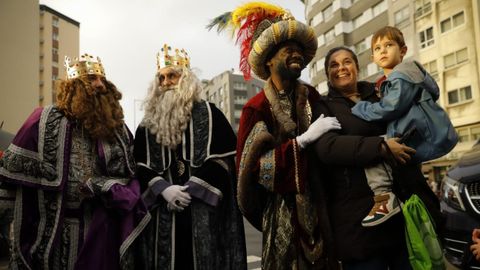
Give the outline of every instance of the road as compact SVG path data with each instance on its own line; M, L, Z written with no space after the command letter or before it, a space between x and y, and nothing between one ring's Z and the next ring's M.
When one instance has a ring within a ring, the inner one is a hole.
M261 249L262 237L260 232L251 226L248 221L244 220L245 233L246 239L247 254L248 270L261 270ZM0 270L8 270L8 260L5 258L0 258ZM446 262L447 270L457 270L459 269L451 265Z
M248 270L261 270L261 258L262 238L261 233L252 226L250 224L247 220L244 219L245 234L246 238L247 256Z

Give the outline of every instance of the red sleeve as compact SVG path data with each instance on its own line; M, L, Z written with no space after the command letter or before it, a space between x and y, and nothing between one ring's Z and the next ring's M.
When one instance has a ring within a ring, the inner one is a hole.
M300 192L304 192L304 184L305 178L303 174L306 170L306 162L305 153L299 149L294 139L289 139L281 143L276 143L272 146L263 150L260 157L255 161L255 165L250 168L249 174L255 178L255 182L261 183L268 191L279 193ZM264 113L252 107L244 107L240 121L237 144L237 173L241 171L240 164L242 157L245 158L246 153L244 153L245 144L256 124L262 121L266 124L269 133L272 134L271 127L272 119L269 117L270 111ZM258 150L259 149L253 149L249 151Z

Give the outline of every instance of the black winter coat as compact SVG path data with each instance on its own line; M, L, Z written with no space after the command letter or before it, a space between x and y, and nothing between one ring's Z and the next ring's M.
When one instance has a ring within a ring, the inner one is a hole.
M361 225L361 221L369 212L374 203L374 195L367 183L364 167L374 165L382 160L380 149L384 139L378 136L385 134L386 130L386 123L378 122L368 122L356 117L351 112L351 108L356 104L333 89L329 89L328 95L322 99L318 110L313 113L315 118L321 114L337 117L342 126L342 130L325 133L314 145L315 151L322 164L323 170L322 179L325 183L328 196L328 208L331 221L336 252L339 260L361 260L376 256L380 256L405 249L404 222L402 214L398 214L382 224L368 228ZM429 188L418 166L414 165L407 165L394 169L395 194L402 200L406 199L414 192L418 194L432 210L435 216L439 215L439 202ZM362 99L374 102L378 101L373 84L366 82L359 82L358 87ZM404 181L405 177L409 177L408 182Z

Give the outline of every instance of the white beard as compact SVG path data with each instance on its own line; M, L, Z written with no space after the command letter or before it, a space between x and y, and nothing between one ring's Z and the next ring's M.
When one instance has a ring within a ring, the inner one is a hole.
M193 104L193 100L191 97L186 101L180 91L187 91L185 90L179 90L177 86L173 88L165 89L157 89L157 95L147 103L146 114L145 116L146 120L145 126L150 129L150 132L156 136L156 142L171 149L175 149L182 141L182 136L187 127L191 117L191 111Z

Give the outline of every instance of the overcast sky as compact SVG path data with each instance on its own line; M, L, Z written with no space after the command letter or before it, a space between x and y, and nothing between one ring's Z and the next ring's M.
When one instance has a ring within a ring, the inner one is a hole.
M134 112L136 108L134 100L143 99L156 71L156 54L166 42L173 47L184 48L189 54L191 58L191 66L199 70L198 74L201 79L210 79L224 71L233 68L238 70L239 56L239 49L226 33L218 35L216 31L209 32L205 27L211 19L248 1L228 0L143 0L136 1L125 0L40 0L40 4L44 4L73 19L80 22L80 54L87 53L100 57L104 65L107 78L115 84L123 94L122 105L124 109L126 124L134 131ZM288 10L300 21L305 21L304 10L304 4L299 0L277 0L268 2L279 5ZM306 76L306 70L302 78Z

